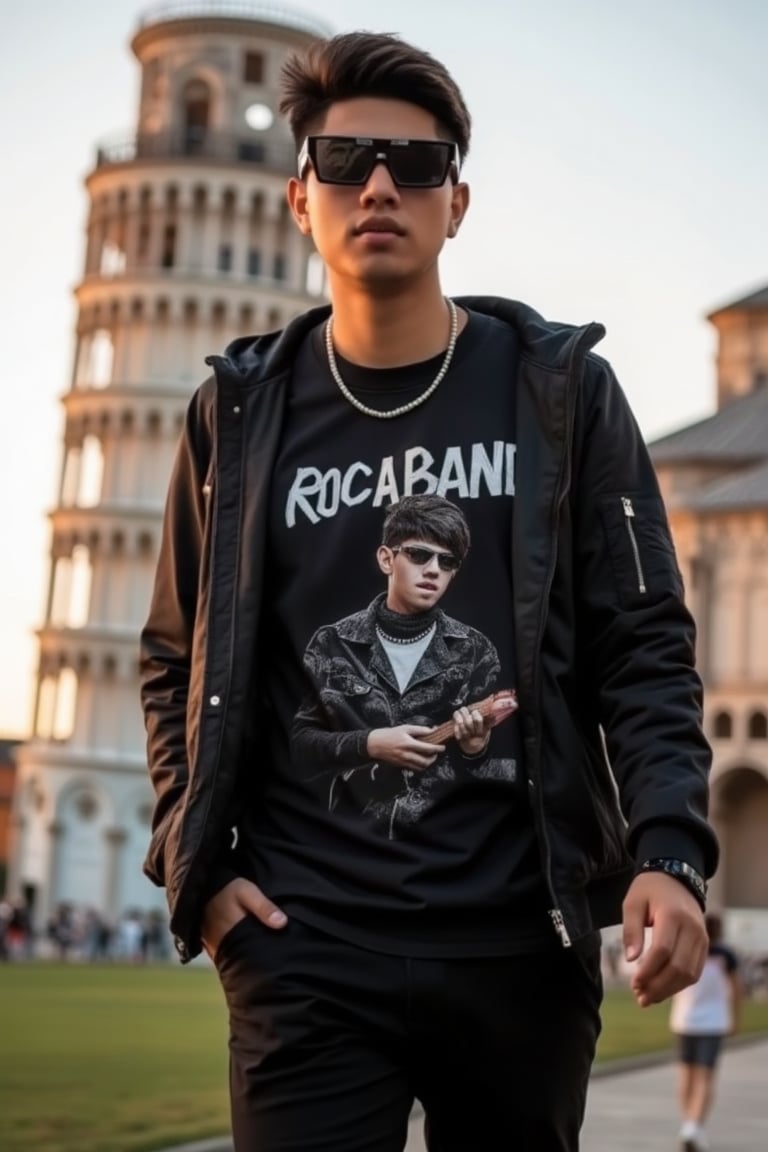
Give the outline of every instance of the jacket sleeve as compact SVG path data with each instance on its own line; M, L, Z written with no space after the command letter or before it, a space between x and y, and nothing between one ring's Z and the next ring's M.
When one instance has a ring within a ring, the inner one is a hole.
M150 778L156 794L150 846L144 866L145 873L160 887L166 883L169 848L173 843L189 779L187 707L193 687L191 680L199 583L202 577L206 512L205 486L209 483L212 452L211 383L198 390L188 407L185 425L177 449L167 493L160 547L148 615L140 636L140 694L147 736L147 755Z
M571 503L574 519L577 632L595 714L602 729L627 828L627 846L638 864L648 858L663 856L682 858L706 876L712 876L717 864L717 842L707 819L711 752L702 727L702 685L695 668L695 626L684 600L684 590L663 503L650 456L625 397L608 364L590 355L576 408Z
M367 739L372 726L359 727L360 716L350 709L344 720L355 726L350 728L339 718L333 719L324 705L323 698L328 669L332 662L332 631L322 627L312 638L304 653L304 667L312 688L296 714L291 733L291 748L298 762L308 765L313 776L334 775L343 769L360 767L371 761L367 751Z

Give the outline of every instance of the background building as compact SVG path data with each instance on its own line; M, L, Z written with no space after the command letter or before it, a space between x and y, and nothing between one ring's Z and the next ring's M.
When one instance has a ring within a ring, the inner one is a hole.
M709 418L656 441L650 446L667 504L690 604L697 621L699 662L706 689L706 726L715 751L712 784L712 817L721 841L721 864L711 890L712 903L727 909L730 935L744 947L768 951L768 288L714 311L708 318L717 330L717 412Z
M0 896L4 892L12 844L11 836L12 804L15 790L16 772L16 750L20 744L20 740L0 738Z
M44 621L39 633L39 667L32 739L19 749L9 893L31 895L38 928L63 901L115 918L130 909L164 909L164 895L141 876L152 805L138 697L137 638L148 606L167 479L190 393L206 374L204 355L220 351L234 336L277 328L317 300L325 285L311 245L293 226L285 199L285 180L295 167L295 146L276 108L279 70L286 55L329 30L285 10L215 2L166 5L142 19L130 45L142 71L136 132L132 138L99 147L94 168L86 178L89 211L83 276L76 290L78 310L72 386L64 397L65 427L58 505L51 515L50 583Z

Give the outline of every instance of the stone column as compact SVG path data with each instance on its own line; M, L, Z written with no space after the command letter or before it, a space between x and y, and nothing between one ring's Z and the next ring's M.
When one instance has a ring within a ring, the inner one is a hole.
M124 910L120 907L121 897L121 876L120 867L123 846L127 838L126 830L119 827L105 829L106 852L104 896L104 903L101 911L107 918L116 919Z
M59 870L61 865L62 843L66 829L64 825L59 822L53 821L48 828L49 841L48 850L49 855L48 866L48 882L41 886L40 921L43 926L47 923L55 906L59 899L60 883Z

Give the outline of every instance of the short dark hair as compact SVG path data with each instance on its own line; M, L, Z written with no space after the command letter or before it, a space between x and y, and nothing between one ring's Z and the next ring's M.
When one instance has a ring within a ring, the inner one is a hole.
M298 148L310 131L319 129L331 104L359 97L378 97L402 100L422 108L434 116L439 132L458 145L462 161L468 153L471 133L471 118L460 89L444 65L428 53L391 34L352 32L313 42L305 51L292 54L282 67L280 112L288 118Z
M461 560L465 559L470 547L470 531L465 517L461 509L445 498L433 495L415 495L401 498L398 502L387 507L382 533L382 543L390 549L413 537L437 544L449 550Z

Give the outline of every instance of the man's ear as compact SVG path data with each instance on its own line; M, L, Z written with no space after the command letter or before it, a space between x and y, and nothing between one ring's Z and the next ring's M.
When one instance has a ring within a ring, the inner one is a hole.
M393 555L390 549L382 543L377 550L377 559L379 567L382 573L388 576L392 573Z
M450 213L447 231L448 239L456 236L468 209L470 200L470 192L469 185L465 183L457 183L453 188L452 192Z
M305 182L294 177L289 180L286 192L287 199L292 214L301 233L306 236L311 235L311 225L308 207L308 200Z

